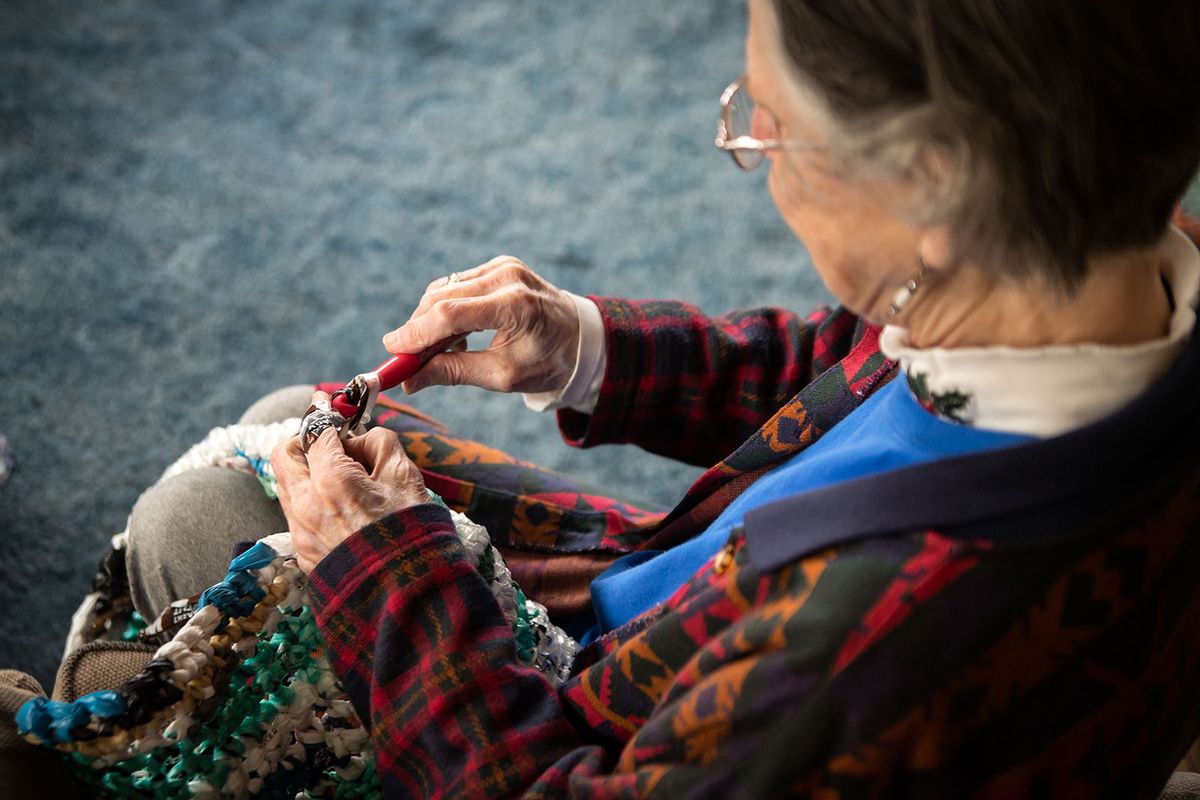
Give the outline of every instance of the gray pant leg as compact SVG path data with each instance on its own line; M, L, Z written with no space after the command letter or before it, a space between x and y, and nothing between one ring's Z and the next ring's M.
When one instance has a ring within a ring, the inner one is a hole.
M313 388L311 384L289 386L275 391L259 399L246 410L238 421L239 424L268 424L303 415L311 403Z
M134 607L148 620L156 617L169 602L193 595L225 577L233 545L287 529L287 522L277 502L267 498L255 477L215 466L184 472L147 489L138 500L131 514L126 564ZM258 400L240 417L239 424L265 424L303 415L311 400L312 386L304 385L282 388Z
M126 562L134 608L148 620L152 620L172 601L190 596L220 581L226 573L234 543L253 540L287 529L287 522L278 503L266 497L257 479L251 475L220 467L205 467L178 474L148 489L135 504L130 518Z

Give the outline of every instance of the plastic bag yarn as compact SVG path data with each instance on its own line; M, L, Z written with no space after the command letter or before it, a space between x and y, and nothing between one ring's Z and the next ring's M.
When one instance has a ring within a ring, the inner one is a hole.
M190 448L161 474L156 483L183 472L201 467L216 466L237 470L257 477L268 497L275 499L275 480L269 465L269 454L275 445L294 435L299 428L300 418L293 418L272 424L232 425L212 429L203 440ZM100 639L125 638L122 622L131 615L132 607L127 589L124 554L129 532L127 528L112 537L110 550L101 562L90 593L83 600L74 614L64 645L63 658L88 642Z
M158 636L166 640L140 672L113 691L94 692L70 703L34 699L21 708L17 725L28 740L60 750L77 780L97 797L166 798L288 797L353 798L380 796L369 738L324 655L323 642L306 600L305 577L297 566L289 533L269 535L232 561L225 579L204 592L197 602L174 603L157 623ZM550 622L544 608L523 596L483 527L452 511L458 535L513 627L518 659L543 671L554 682L566 679L578 645ZM271 425L242 425L216 429L165 472L163 478L199 466L220 465L254 473L273 497L274 480L267 457L275 444L295 433L297 420ZM75 630L72 638L88 638Z
M55 746L66 754L77 779L98 797L364 797L377 795L365 731L324 658L319 633L304 602L303 582L287 533L267 537L232 562L225 580L205 592L194 613L137 674L113 691L94 692L68 704L38 699L27 703L18 714L18 726L29 740Z

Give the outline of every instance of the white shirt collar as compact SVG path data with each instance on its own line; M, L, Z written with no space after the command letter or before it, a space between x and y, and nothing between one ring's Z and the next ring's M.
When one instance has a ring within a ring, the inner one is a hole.
M977 427L1043 437L1055 436L1099 419L1127 404L1162 376L1181 354L1195 325L1200 294L1200 254L1187 236L1172 227L1160 246L1164 276L1176 302L1167 336L1133 345L1114 346L1093 344L1059 345L1035 348L985 347L916 349L909 344L909 329L886 325L879 340L883 354L900 362L914 389L921 383L927 407Z

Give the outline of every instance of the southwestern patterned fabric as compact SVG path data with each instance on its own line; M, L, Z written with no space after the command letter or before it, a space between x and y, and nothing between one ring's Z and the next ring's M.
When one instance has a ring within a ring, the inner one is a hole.
M429 504L391 515L348 539L312 572L312 600L335 667L372 731L388 797L1155 797L1200 727L1200 423L1200 339L1165 387L1178 408L1141 423L1171 427L1154 465L1122 464L1119 436L1102 443L1109 459L1081 464L1124 488L1074 507L1069 518L1047 508L1022 517L998 511L985 524L956 530L914 529L822 546L774 569L755 570L739 533L731 565L708 564L663 605L581 651L573 677L559 688L516 661L511 633L485 583L468 562L445 511ZM402 407L381 422L397 431L437 492L489 528L531 594L561 617L587 608L587 582L618 554L645 546L663 547L700 531L751 481L821 435L897 372L878 352L878 331L839 309L802 319L776 309L709 320L683 305L602 300L611 364L595 415L559 414L565 436L579 445L622 440L695 462L726 446L732 452L700 478L674 511L664 514L623 504L474 443L464 442ZM953 472L944 485L929 487L929 503L954 503ZM772 533L787 540L807 535L797 518ZM870 495L846 497L846 503L873 504ZM1030 533L1057 525L1052 537Z

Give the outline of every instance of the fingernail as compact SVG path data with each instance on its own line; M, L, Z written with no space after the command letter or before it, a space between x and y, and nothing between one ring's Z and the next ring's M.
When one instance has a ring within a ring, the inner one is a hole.
M385 335L382 341L385 347L389 348L398 343L399 337L397 333L393 331Z

